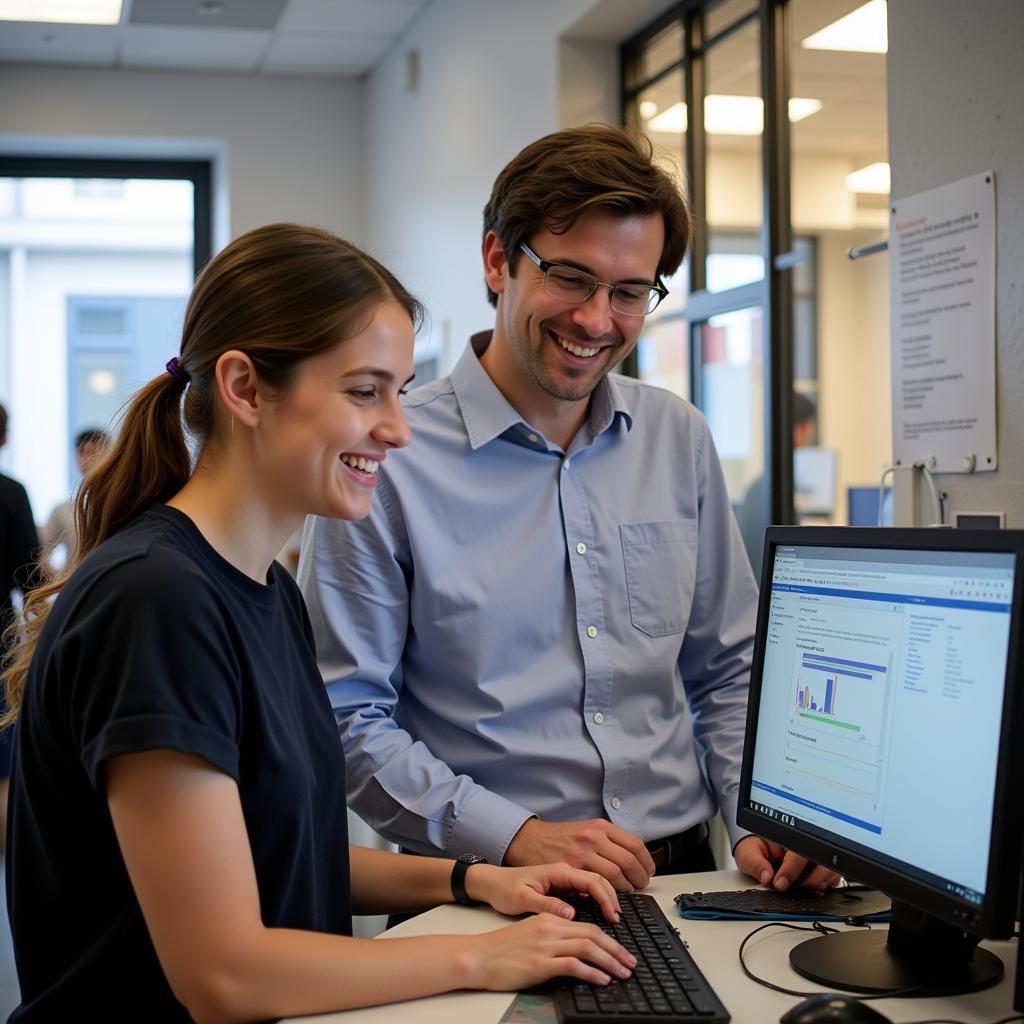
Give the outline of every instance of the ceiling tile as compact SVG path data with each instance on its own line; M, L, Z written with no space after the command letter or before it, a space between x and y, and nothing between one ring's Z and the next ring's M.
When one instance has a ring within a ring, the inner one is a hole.
M112 64L117 52L118 31L116 25L111 27L3 22L0 26L0 57L11 60L48 62L76 62Z
M175 0L133 0L130 12L129 23L133 25L154 25L188 27L207 29L226 28L273 29L288 0L214 0L213 4Z
M340 73L358 73L369 69L390 42L390 37L383 35L364 35L330 34L311 35L294 33L276 33L261 68L265 70L297 70L302 67L321 70L335 69Z
M422 2L385 2L369 0L290 0L277 26L279 30L288 33L352 32L363 34L400 34L421 8Z
M270 33L265 31L220 29L216 31L180 28L128 26L123 35L121 63L126 67L207 68L243 71L255 69L268 44Z

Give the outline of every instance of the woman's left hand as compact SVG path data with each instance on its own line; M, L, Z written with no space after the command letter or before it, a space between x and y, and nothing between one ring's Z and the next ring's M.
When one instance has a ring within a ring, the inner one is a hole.
M509 915L546 912L570 920L574 917L573 908L556 896L556 892L589 894L601 908L604 915L609 921L618 921L620 910L615 890L607 880L596 873L572 867L564 862L524 867L501 867L485 864L473 865L466 874L465 882L467 893L471 898L488 903L497 911Z

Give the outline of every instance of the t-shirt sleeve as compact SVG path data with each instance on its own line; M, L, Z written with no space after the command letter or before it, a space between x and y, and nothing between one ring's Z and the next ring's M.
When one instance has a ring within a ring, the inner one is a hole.
M83 595L64 630L57 654L57 676L64 682L63 705L88 777L99 792L105 788L104 761L115 756L157 749L170 749L200 757L237 780L242 699L240 667L233 627L211 584L195 569L169 553L148 555L113 568Z

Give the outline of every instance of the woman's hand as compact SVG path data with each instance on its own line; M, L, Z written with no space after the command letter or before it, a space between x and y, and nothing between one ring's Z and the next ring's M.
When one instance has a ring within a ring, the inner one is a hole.
M627 950L596 926L567 921L546 912L501 929L473 937L462 957L467 979L465 987L502 991L521 990L555 977L572 976L590 984L606 985L613 979L622 980L629 977L637 961Z
M467 871L465 881L467 894L474 899L488 903L498 912L509 915L549 913L570 921L574 915L572 907L551 893L556 891L589 894L599 905L606 919L618 922L620 910L615 890L609 881L596 873L572 867L564 862L517 868L478 864L474 865Z

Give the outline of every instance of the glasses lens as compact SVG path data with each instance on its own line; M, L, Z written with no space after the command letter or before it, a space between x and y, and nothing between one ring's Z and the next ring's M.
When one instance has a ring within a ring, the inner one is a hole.
M556 265L549 267L545 275L545 287L548 293L555 297L574 302L581 302L587 299L593 292L597 283L596 279L591 276L564 266Z
M617 285L612 293L611 306L620 312L630 315L643 315L652 311L660 301L660 293L655 289L644 286Z

